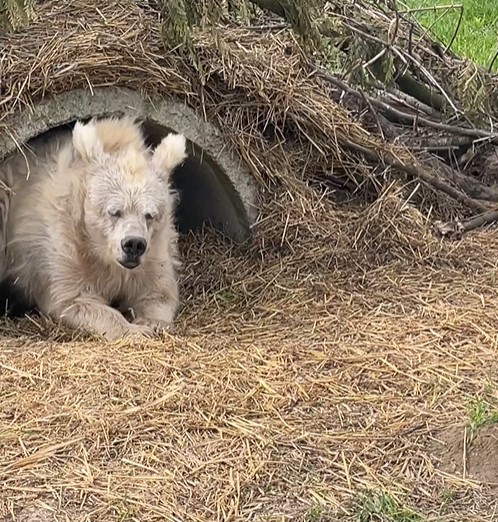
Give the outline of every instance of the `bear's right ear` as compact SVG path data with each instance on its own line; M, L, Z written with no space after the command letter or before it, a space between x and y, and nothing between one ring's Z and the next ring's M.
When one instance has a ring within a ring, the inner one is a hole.
M91 119L86 125L78 121L75 125L73 130L72 139L73 145L83 160L90 162L99 158L103 155L104 150L96 131L95 121Z
M163 180L168 180L173 170L183 162L187 158L186 143L186 137L182 134L175 134L171 133L162 139L161 143L156 148L152 157L152 164L155 169Z

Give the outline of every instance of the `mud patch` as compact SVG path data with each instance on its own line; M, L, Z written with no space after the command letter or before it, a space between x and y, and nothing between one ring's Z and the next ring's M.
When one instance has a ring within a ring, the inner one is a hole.
M465 426L461 425L446 430L437 436L438 441L434 443L432 451L439 461L438 468L445 472L456 475L461 476L465 473L466 478L478 481L489 486L498 487L498 425L493 425L482 427L471 437L467 428L467 436L465 441Z

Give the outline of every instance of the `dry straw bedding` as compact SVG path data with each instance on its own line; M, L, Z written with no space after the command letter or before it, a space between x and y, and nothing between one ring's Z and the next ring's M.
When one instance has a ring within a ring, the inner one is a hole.
M226 124L258 179L272 189L272 197L265 196L251 246L237 249L211 234L182 239L184 308L178 320L178 333L142 345L104 344L82 337L73 337L36 318L2 325L0 359L0 515L3 519L92 521L211 520L358 520L356 504L365 490L387 491L424 515L424 520L495 520L494 486L473 481L472 470L448 472L435 455L433 439L450 427L463 437L469 401L482 394L496 403L496 256L498 241L493 231L480 231L456 243L441 243L430 234L423 214L405 205L395 184L373 205L362 208L341 208L302 182L307 163L316 167L326 160L304 139L310 129L362 140L373 140L305 76L297 55L284 52L289 38L240 33L224 53L206 37L198 40L213 67L211 81L204 92L207 113ZM41 22L12 37L2 63L3 116L13 109L28 109L33 97L78 86L117 83L149 92L167 90L200 107L194 76L174 54L164 56L153 13L146 13L130 2L115 4L90 2L41 3ZM258 116L274 123L289 117L296 127L295 143L278 144L278 126L272 126L273 140L259 141ZM327 162L349 163L332 141L322 140ZM359 168L358 158L350 158L350 167ZM273 142L272 154L261 154Z
M356 214L345 214L316 201L315 214L333 216L319 223L332 231L327 235L314 232L288 196L282 194L286 216L276 204L265 210L274 218L258 227L252 252L237 252L210 235L183 240L185 307L179 319L177 335L141 345L106 345L83 338L73 339L36 319L3 326L0 359L1 506L5 513L30 507L42 520L101 520L286 520L306 520L311 508L323 505L322 520L357 519L355 504L362 490L389 491L433 520L493 520L496 499L493 487L441 467L433 451L433 437L439 437L442 429L453 428L463 437L467 403L483 392L496 401L492 380L496 372L496 238L486 231L467 238L465 243L427 249L415 261L405 256L400 229L379 236L377 256L361 241L353 248ZM385 205L396 207L398 200L386 198ZM453 501L445 501L448 490Z

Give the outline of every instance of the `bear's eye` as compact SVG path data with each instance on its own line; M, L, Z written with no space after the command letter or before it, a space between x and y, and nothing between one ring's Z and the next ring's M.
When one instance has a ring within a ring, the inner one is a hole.
M151 213L146 213L145 216L146 221L150 222L151 221L155 219L155 215Z
M114 209L109 211L109 216L114 218L118 218L122 217L122 213L121 210L118 210Z

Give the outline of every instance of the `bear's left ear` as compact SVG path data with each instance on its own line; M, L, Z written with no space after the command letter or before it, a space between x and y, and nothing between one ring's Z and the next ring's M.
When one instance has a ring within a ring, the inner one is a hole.
M94 120L90 120L86 125L80 122L76 122L73 130L72 139L74 147L83 160L90 162L99 158L102 156L104 151L103 146L98 137Z
M157 147L154 152L151 160L154 169L164 181L168 181L173 170L178 166L187 158L186 147L186 140L183 134L168 134Z

